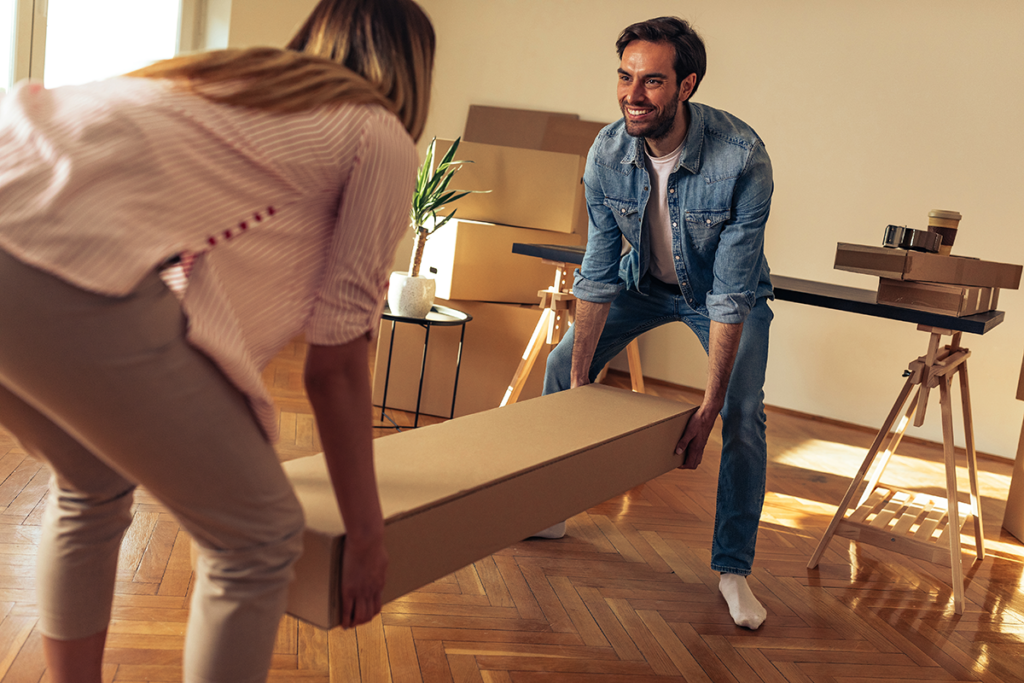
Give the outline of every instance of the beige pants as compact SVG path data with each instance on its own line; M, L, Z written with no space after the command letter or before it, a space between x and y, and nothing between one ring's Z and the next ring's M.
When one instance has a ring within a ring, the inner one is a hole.
M208 359L184 341L185 322L177 301L154 273L128 297L114 298L89 293L23 264L0 250L0 422L17 437L27 451L47 462L53 473L40 544L37 589L42 633L62 641L94 635L108 626L120 541L131 520L130 508L135 484L143 485L174 514L200 547L185 649L185 681L218 683L265 681L293 563L301 551L302 514L294 493L241 395Z

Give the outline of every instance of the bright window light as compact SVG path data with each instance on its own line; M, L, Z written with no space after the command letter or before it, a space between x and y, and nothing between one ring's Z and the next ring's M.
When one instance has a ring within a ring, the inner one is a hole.
M13 58L16 0L0 0L0 92L10 88L13 78Z
M156 61L174 56L177 48L180 0L49 0L46 36L44 83L47 88L93 81L125 73Z

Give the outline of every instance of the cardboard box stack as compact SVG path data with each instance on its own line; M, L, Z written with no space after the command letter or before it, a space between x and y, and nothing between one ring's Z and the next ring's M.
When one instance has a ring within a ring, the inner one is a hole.
M931 253L899 248L877 247L838 243L834 267L837 269L879 276L876 303L959 317L995 310L998 304L998 295L1001 288L1018 289L1023 267L1019 265L991 262L945 253ZM946 214L954 212L931 212Z
M463 166L453 180L452 189L490 191L466 196L456 203L457 216L430 237L424 250L421 272L436 278L438 303L468 313L473 319L466 326L454 416L470 414L499 406L539 320L538 291L553 285L556 269L537 258L511 253L514 242L565 245L586 244L587 216L582 179L588 148L604 124L584 121L571 114L472 106L457 157L474 161ZM425 414L447 417L451 409L461 328L437 327L431 329L420 411ZM395 330L386 407L410 411L415 410L425 331L419 325L397 324ZM381 321L372 399L379 407L383 396L392 322ZM550 347L545 347L520 398L540 396L544 363ZM437 140L437 157L447 151L452 141Z

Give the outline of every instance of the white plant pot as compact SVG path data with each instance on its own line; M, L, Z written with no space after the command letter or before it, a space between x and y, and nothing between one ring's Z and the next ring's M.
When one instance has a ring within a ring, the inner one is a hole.
M391 274L389 282L388 297L389 308L393 314L406 317L424 318L432 307L435 295L436 283L433 278L422 276L411 277L405 272L395 272Z

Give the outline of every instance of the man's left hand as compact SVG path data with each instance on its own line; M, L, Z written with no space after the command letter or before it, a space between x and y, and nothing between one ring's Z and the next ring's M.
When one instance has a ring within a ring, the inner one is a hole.
M683 455L683 460L678 469L696 469L701 463L704 450L717 417L717 411L706 410L702 405L690 418L676 447L676 455Z

